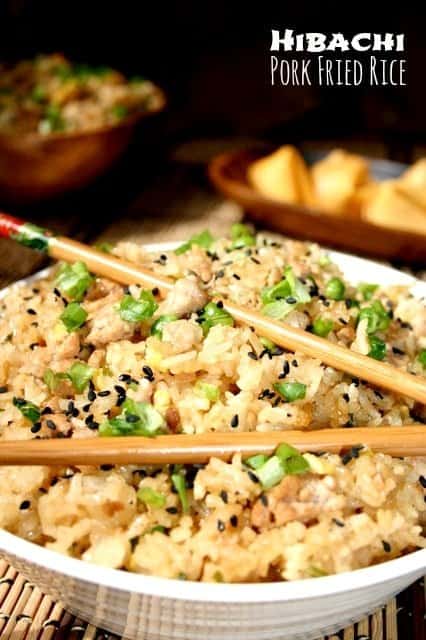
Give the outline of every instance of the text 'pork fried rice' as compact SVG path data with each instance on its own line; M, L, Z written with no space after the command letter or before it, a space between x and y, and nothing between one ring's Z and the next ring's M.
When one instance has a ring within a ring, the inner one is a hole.
M424 374L426 363L426 305L402 287L382 289L372 282L352 287L319 246L253 234L245 225L233 225L231 239L214 240L207 231L192 238L177 250L153 255L134 243L119 243L112 252L177 280L166 300L136 285L127 288L90 274L83 263L59 266L52 277L12 289L0 303L0 435L1 439L85 438L182 433L265 431L284 430L365 425L381 428L425 421L425 407L341 373L301 353L290 353L261 338L248 327L237 327L219 301L228 298L332 341L417 374ZM243 582L292 580L367 567L426 545L422 533L425 517L426 459L395 459L357 447L341 456L302 454L283 443L272 457L254 456L244 461L238 454L228 463L212 458L208 464L158 467L0 467L0 527L48 548L101 565L164 577L206 581Z

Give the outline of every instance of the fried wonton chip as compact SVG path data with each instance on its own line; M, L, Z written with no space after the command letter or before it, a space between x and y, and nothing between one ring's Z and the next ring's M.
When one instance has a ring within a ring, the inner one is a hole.
M367 184L370 180L368 163L360 156L336 148L323 159L312 166L312 173L316 198L321 209L340 215L346 215L351 209L351 203L358 188Z
M373 223L390 228L410 231L426 234L426 209L410 197L407 194L398 181L387 181L380 184L373 198L365 204L363 211L363 215L364 219Z
M267 197L284 202L295 204L312 206L314 202L312 179L304 161L297 149L290 145L286 145L271 154L252 163L248 170L248 179L258 192Z

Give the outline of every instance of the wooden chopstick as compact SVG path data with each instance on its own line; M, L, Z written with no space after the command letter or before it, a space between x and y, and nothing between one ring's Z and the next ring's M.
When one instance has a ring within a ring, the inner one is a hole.
M223 301L224 307L234 318L237 322L251 326L261 335L270 339L277 344L292 351L299 350L306 355L320 359L323 363L384 388L426 404L426 377L417 376L398 369L387 363L381 362L330 342L325 339L262 315L254 310L245 309L229 301ZM124 284L139 283L151 288L158 287L163 295L173 287L173 281L145 268L104 253L86 245L62 236L55 236L50 232L42 229L38 231L29 230L30 224L6 214L0 212L0 236L11 237L28 246L31 242L31 238L38 240L38 248L44 244L42 249L52 257L70 262L80 260L85 262L90 271Z
M403 427L369 427L315 430L311 431L252 432L228 433L212 432L194 435L166 435L153 438L137 437L116 437L106 438L0 441L0 465L62 465L140 464L147 465L152 464L205 463L213 456L227 461L238 452L247 457L257 453L272 454L280 443L284 442L292 445L302 452L326 452L339 453L357 445L363 445L374 451L396 456L426 456L426 427L421 425L408 425Z

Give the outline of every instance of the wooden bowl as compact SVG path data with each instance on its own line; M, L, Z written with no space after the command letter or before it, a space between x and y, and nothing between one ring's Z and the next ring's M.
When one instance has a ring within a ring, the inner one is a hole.
M391 259L420 264L426 264L426 237L422 234L389 229L358 219L336 216L317 209L279 202L262 196L247 181L247 169L252 162L265 154L265 149L236 151L219 155L210 162L208 169L209 177L217 189L227 197L242 205L251 219L267 227L293 237L319 242L331 247L348 249L354 252L386 259ZM396 177L405 166L387 161L369 159L372 174L379 179L386 177Z
M0 134L0 199L13 203L27 203L59 195L70 190L81 188L89 183L111 166L128 145L136 125L139 121L164 109L166 102L165 95L159 88L155 88L155 107L148 111L132 115L113 125L109 125L86 131L66 132L59 132L46 135L35 133L17 135L11 134Z

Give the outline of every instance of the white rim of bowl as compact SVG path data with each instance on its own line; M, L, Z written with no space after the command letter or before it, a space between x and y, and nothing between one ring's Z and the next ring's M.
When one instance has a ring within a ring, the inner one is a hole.
M328 576L284 582L252 583L206 583L165 578L127 572L98 566L79 559L75 559L47 549L0 529L0 550L27 562L80 581L122 591L158 597L199 602L231 603L236 604L260 602L269 603L320 597L337 593L354 591L414 574L422 575L426 570L426 549L416 551L395 559L365 568ZM419 292L420 297L426 295L426 284L408 275L374 261L343 253L329 250L328 254L338 262L345 258L351 260L355 267L371 266L372 262L383 274L396 276L397 284L413 285ZM180 242L145 244L146 250L153 252L160 250L171 250L179 246ZM47 276L51 270L50 267L14 284L22 285L35 281ZM7 292L10 286L0 291L0 298Z

